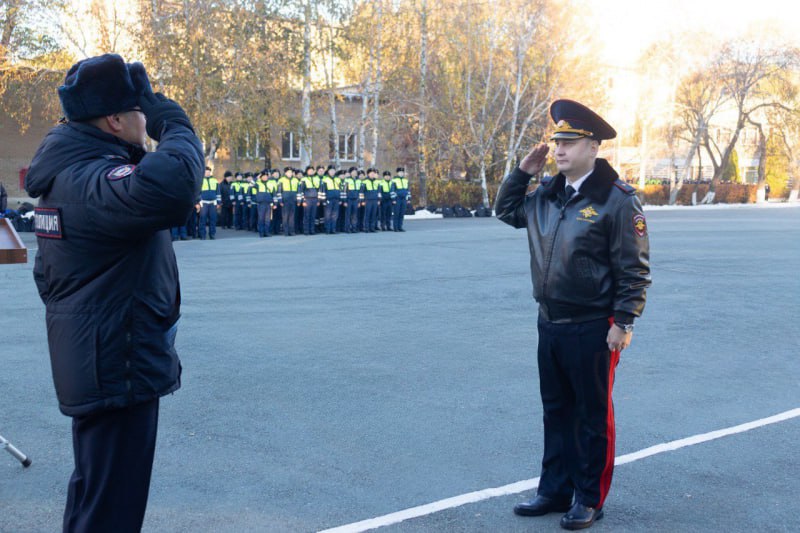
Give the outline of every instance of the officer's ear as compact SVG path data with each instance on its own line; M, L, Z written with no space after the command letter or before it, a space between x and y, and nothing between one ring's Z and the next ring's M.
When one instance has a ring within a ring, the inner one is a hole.
M116 135L122 131L124 127L121 120L120 114L114 114L110 115L98 117L89 121L88 122L102 131Z

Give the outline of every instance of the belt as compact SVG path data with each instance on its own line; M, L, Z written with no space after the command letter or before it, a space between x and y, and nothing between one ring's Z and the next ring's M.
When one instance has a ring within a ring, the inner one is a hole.
M200 203L203 204L214 204L216 205L217 200L201 200Z

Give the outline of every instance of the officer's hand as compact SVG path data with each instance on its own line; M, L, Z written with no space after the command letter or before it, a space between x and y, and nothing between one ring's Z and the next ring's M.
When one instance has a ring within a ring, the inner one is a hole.
M168 98L161 93L154 93L148 89L143 92L139 99L139 105L146 118L146 130L148 135L154 140L159 141L167 123L177 123L186 126L194 131L190 120L185 112L178 103Z
M607 344L610 351L621 351L628 347L631 343L633 332L626 333L624 330L614 325L612 325L609 330L607 337Z
M546 161L546 157L549 151L549 147L544 142L534 147L523 159L518 166L522 171L532 175L537 174L542 170Z

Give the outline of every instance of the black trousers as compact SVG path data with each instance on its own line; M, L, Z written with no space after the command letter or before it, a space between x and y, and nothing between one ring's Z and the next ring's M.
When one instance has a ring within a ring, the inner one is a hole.
M63 526L64 533L125 532L139 532L142 526L148 497L157 430L159 401L156 399L145 403L88 416L73 418L73 444L75 460L75 469L69 482Z
M615 431L612 392L615 368L619 360L619 351L609 352L606 340L611 320L603 319L574 324L557 324L539 319L538 326L539 337L538 356L540 386L544 415L544 450L538 494L564 502L572 500L591 507L602 507L610 487L615 455Z

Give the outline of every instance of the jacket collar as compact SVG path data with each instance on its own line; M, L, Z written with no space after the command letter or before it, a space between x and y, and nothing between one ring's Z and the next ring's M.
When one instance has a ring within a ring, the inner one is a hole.
M587 178L580 188L579 194L597 203L605 203L609 195L614 182L618 179L618 174L610 165L605 158L596 158L594 171ZM550 181L542 185L545 190L545 194L552 198L557 196L560 192L564 190L566 177L560 172Z
M109 146L115 153L110 155L121 155L129 160L132 164L138 164L147 152L142 146L133 144L111 134L105 132L90 124L79 122L67 122L67 127L82 134L90 136Z

